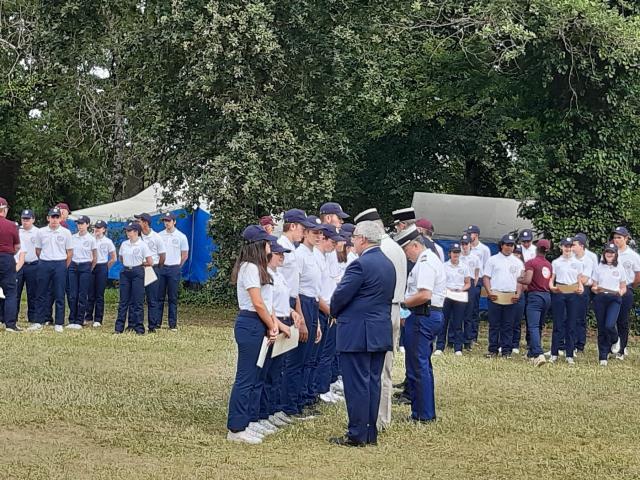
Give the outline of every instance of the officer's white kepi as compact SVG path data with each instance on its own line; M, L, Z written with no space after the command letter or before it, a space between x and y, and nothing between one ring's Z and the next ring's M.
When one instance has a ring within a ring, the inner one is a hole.
M356 224L363 221L373 221L380 220L381 218L376 208L370 208L358 214L354 219L354 223Z
M398 233L393 239L402 247L406 246L412 241L420 237L420 233L415 226L416 225L411 225L410 227Z
M393 211L392 214L394 220L394 224L405 222L408 220L416 220L416 215L415 210L412 206L408 208L405 208Z

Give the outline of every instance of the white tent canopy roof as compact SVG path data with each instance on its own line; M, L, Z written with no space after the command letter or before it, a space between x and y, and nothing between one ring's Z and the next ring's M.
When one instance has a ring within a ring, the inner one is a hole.
M135 214L146 213L154 215L162 211L173 211L184 207L184 205L162 205L163 192L163 188L158 182L132 197L124 200L73 211L71 217L74 219L82 215L88 216L92 222L100 220L106 221L115 220L124 220L132 218Z
M415 192L412 205L415 209L417 218L426 217L434 224L435 238L452 239L458 239L465 229L471 224L479 226L481 233L481 238L490 241L497 242L504 234L525 229L533 229L532 223L528 220L518 216L519 201L511 199L443 194Z

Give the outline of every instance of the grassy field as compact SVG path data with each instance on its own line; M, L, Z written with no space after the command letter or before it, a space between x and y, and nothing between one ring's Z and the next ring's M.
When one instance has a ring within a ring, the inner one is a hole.
M634 340L631 355L625 362L611 361L608 369L597 366L593 338L573 369L563 363L534 369L521 358L509 360L485 360L482 347L461 359L449 354L434 360L437 381L438 421L430 425L414 425L405 421L409 407L394 406L394 425L379 437L379 446L357 449L331 446L325 441L329 436L344 433L345 407L322 407L325 415L310 422L289 427L257 446L240 446L224 441L227 403L235 366L235 349L232 332L232 312L218 312L208 309L182 308L182 327L176 335L164 330L154 336L112 335L113 320L98 331L92 329L55 335L51 327L40 333L18 335L1 333L2 370L0 380L0 479L171 479L190 478L260 479L265 478L362 479L421 478L473 479L640 478L640 368ZM395 377L401 380L403 364L397 363Z

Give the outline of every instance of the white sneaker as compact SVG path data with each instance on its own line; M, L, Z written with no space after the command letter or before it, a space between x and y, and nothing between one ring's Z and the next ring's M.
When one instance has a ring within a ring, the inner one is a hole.
M621 345L621 341L619 336L617 340L611 347L611 352L614 354L618 354L620 351Z
M608 361L606 360L600 360L599 365L602 366L606 366L608 365Z
M256 431L252 430L247 427L245 431L246 432L250 435L262 440L265 438L265 435Z
M443 351L438 349L439 350L437 350L432 354L435 356L441 356L443 355Z
M552 355L550 357L550 363L554 363L558 360L558 356Z
M551 354L551 351L548 351L543 354L547 357L553 356Z
M277 432L278 428L267 420L265 419L261 419L263 420L259 420L259 424L266 430L270 432L267 434L272 434Z
M262 426L260 423L256 422L252 422L247 426L247 430L249 430L255 433L257 433L263 436L269 435L273 433Z
M177 332L178 331L177 328L170 328L169 331L173 332Z
M275 426L279 428L282 427L289 425L288 424L274 415L270 415L268 418L269 422Z
M623 361L624 359L624 354L619 353L617 354L616 354L615 358L618 360Z
M575 365L575 361L574 361L573 357L567 357L566 360L569 365Z
M336 403L336 398L335 400L331 392L330 391L319 395L320 400L326 403L332 404Z
M40 323L34 323L28 327L27 330L28 331L39 331L43 330L43 325Z
M624 350L624 352L623 352L625 356L630 354L629 353L628 347L625 347Z
M457 351L453 354L456 356L463 356L463 352L461 351Z
M565 356L566 353L565 350L559 350L558 353L559 356Z
M250 444L254 445L262 443L262 439L256 437L252 435L246 431L234 432L228 431L227 438L228 441L243 443Z
M520 353L520 349L519 348L515 348L513 349L512 350L512 354L518 354Z
M65 327L68 329L74 330L78 330L82 329L82 325L78 324L70 324Z
M102 323L100 322L93 322L93 325L92 325L94 328L98 328L102 326Z
M275 417L288 424L290 424L294 423L293 419L287 415L287 414L282 411L274 413L274 417Z
M63 333L64 329L65 328L61 325L55 325L54 327L54 331L57 333Z
M400 346L399 349L400 352L404 354L405 352L405 348L404 346Z
M533 359L533 365L536 367L538 367L546 363L546 359L544 355L543 354L538 356Z
M334 403L341 402L345 402L345 400L344 396L336 392L332 392L332 395L336 402Z
M19 333L23 331L23 329L19 327L16 326L15 328L5 327L5 331L11 333Z

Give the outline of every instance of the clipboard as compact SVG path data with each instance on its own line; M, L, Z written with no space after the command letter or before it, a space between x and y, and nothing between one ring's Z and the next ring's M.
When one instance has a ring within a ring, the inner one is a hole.
M497 296L496 300L493 300L493 303L501 305L511 305L513 304L512 299L516 294L516 292L492 292L492 294Z
M561 293L566 294L577 293L578 285L576 282L575 284L565 285L560 285L556 284L556 286L559 290Z
M145 266L144 286L146 287L147 286L156 281L157 281L157 276L155 272L151 266Z
M277 336L275 341L273 345L272 353L272 357L275 357L287 352L297 347L299 342L299 329L292 325L290 328L290 336L288 339L282 332Z
M445 297L453 301L459 302L462 303L468 303L468 292L466 291L459 292L451 290L447 288L446 291Z

